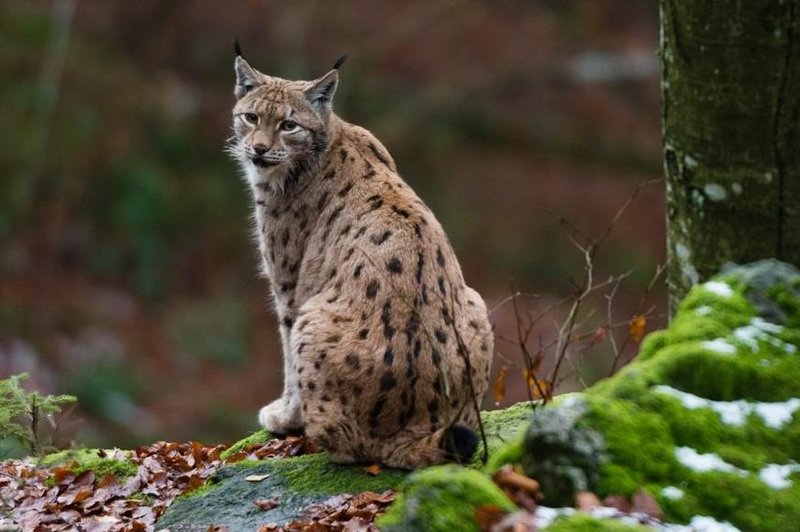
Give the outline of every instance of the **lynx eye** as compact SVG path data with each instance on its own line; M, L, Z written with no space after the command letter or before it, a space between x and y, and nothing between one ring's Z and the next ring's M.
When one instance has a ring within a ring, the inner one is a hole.
M245 121L249 123L254 125L258 123L259 119L259 116L255 113L243 113L243 117Z
M281 123L279 127L281 131L288 132L297 130L300 126L295 122L291 120L286 120L282 122Z

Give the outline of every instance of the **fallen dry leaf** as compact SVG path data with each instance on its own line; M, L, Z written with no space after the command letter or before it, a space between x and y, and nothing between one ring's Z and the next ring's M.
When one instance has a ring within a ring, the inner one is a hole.
M586 491L576 493L576 507L579 511L583 511L585 512L598 507L602 506L602 503L598 497L594 493Z
M255 475L250 475L246 477L245 476L245 481L250 482L260 482L269 477L270 476L269 474L257 475L253 474Z
M267 511L275 508L280 505L277 497L273 497L269 498L263 499L258 499L253 502L259 510L263 511Z
M645 330L647 321L644 315L639 314L635 316L630 320L628 328L629 334L636 342L641 342L645 334Z
M380 474L381 470L381 466L378 464L372 464L364 469L365 473L370 476L376 476Z
M621 495L609 495L603 499L603 505L614 508L621 511L621 512L630 513L632 509L631 505L627 498Z
M489 530L498 523L505 517L505 513L498 505L484 504L476 507L474 511L474 519L481 530Z
M663 518L663 512L654 497L647 492L641 489L634 493L632 500L633 511L645 514L653 518L660 520Z

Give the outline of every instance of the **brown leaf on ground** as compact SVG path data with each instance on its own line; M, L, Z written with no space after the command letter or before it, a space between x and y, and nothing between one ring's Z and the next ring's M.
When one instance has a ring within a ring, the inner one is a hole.
M632 507L630 503L626 497L619 495L609 495L603 499L603 505L606 506L611 507L626 513L631 513Z
M269 498L263 499L258 499L253 502L259 510L264 511L268 511L277 507L280 503L277 497L273 497Z
M540 487L538 481L526 476L521 468L507 464L495 472L492 477L493 481L505 492L507 496L519 506L529 511L534 511L537 505L537 501L541 498Z
M290 457L308 454L313 454L321 452L321 449L314 444L307 438L303 436L289 436L284 439L272 439L264 443L257 443L249 445L240 451L229 456L225 461L227 463L233 463L247 459L250 460L259 460L267 458L275 458Z
M520 470L516 470L511 464L506 464L497 471L492 477L495 483L502 488L510 488L521 489L527 492L531 495L535 496L539 494L540 487L539 482L527 476Z
M663 518L663 512L654 497L647 492L640 489L633 495L632 500L633 511L636 512L642 513L650 517L660 520Z
M530 511L518 511L508 515L489 529L490 532L537 532L533 515Z
M364 469L365 473L370 476L375 476L379 475L381 471L381 467L380 464L372 464Z
M389 505L394 501L395 495L390 489L382 493L364 492L356 495L344 494L332 497L320 503L310 505L303 511L303 518L282 526L272 523L259 526L259 532L341 532L345 531L372 532L378 532L378 528L374 524L375 518L386 510Z
M477 524L482 531L486 531L491 530L493 526L502 521L505 516L505 512L497 505L485 504L476 507L474 511L474 518Z
M576 493L576 509L585 512L598 507L602 506L602 503L598 497L594 493L586 491Z

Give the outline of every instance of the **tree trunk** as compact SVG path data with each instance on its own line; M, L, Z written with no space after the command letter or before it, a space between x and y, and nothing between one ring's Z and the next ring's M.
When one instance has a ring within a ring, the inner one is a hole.
M727 262L740 263L773 256L800 266L800 42L800 0L661 0L662 119L665 169L667 181L668 282L672 312L691 286L705 280Z

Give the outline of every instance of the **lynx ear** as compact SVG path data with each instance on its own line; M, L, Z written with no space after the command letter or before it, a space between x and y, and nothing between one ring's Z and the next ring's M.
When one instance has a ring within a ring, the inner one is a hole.
M242 56L237 56L235 60L236 84L234 92L237 99L240 99L255 88L264 83L257 71L250 66Z
M313 82L312 86L306 90L306 96L310 103L319 111L328 110L329 112L332 108L332 100L338 84L338 69L333 69L321 78Z

